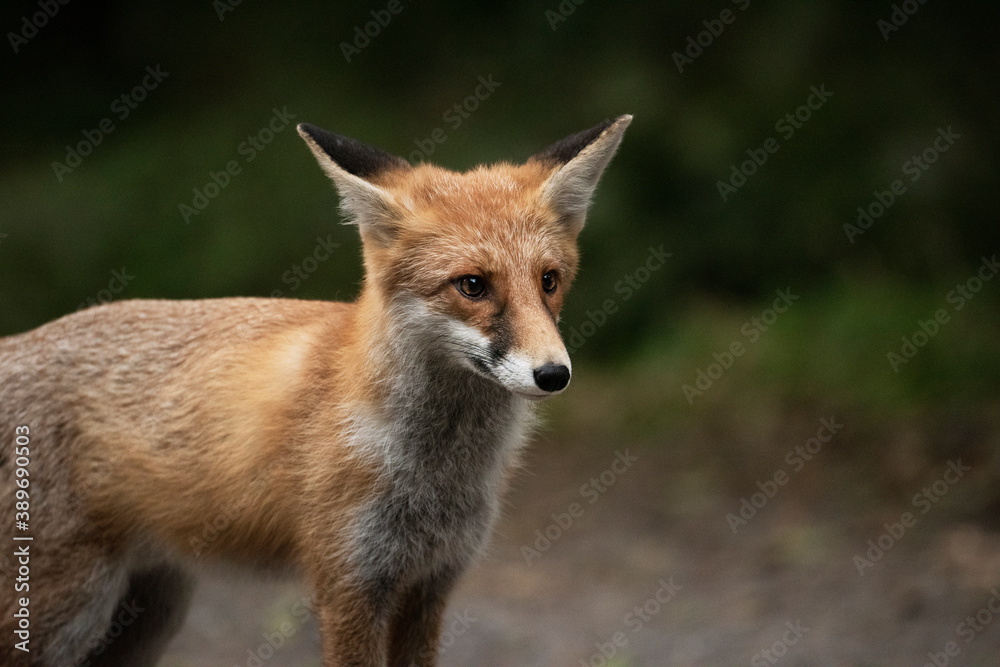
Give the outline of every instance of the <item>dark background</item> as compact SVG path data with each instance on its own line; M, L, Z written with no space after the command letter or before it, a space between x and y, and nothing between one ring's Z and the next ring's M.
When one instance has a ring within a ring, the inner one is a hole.
M709 524L723 542L684 543L697 554L730 553L734 567L771 554L770 533L814 526L794 544L840 544L847 561L830 565L854 586L860 580L849 559L956 456L974 467L970 480L949 494L911 543L915 565L883 582L905 598L943 564L936 550L955 529L993 545L1000 502L998 466L1000 281L988 281L960 311L946 296L1000 250L995 204L1000 113L997 35L1000 6L986 2L899 2L914 13L885 39L879 24L895 12L890 2L506 2L399 3L403 9L348 61L342 49L387 3L135 3L74 0L14 51L9 40L40 7L34 2L6 2L0 20L5 34L0 138L0 335L17 333L107 298L197 298L277 294L298 298L351 299L361 273L356 230L338 224L337 196L290 124L248 163L238 147L268 124L274 109L408 157L440 127L448 137L426 159L460 171L481 162L525 159L555 140L625 112L636 117L604 179L582 237L583 268L563 315L563 332L589 332L574 354L574 387L551 405L537 470L515 495L505 539L517 548L566 503L548 496L555 480L542 477L547 455L565 475L566 498L616 449L629 444L648 453L649 466L619 514L613 500L599 506L610 523L662 501L664 508L619 541L673 540L686 529ZM877 635L862 621L854 650L835 640L799 649L801 656L840 655L847 664L891 664L895 655L922 660L1000 579L1000 567L985 546L975 585L947 580L915 608L955 609L932 621L910 611ZM759 524L760 554L731 534L724 517L783 466L784 452L814 434L818 419L835 415L846 427L814 464L782 490L784 506ZM715 653L683 653L681 643L643 644L641 635L610 664L683 664L687 654L746 661L769 642L768 614L792 618L788 604L745 612L749 635L729 636L711 613L719 599L703 598L706 636L727 636ZM717 184L771 136L781 147L723 202ZM900 178L907 190L852 244L843 228ZM243 170L188 223L178 210L233 159ZM61 180L52 168L107 116L116 127ZM584 658L616 621L593 620L596 635L577 622L577 647L539 659L543 665ZM908 362L893 369L888 358L941 308L950 316ZM736 18L679 72L674 57L726 9ZM170 74L122 120L111 105L141 82L148 66ZM660 245L673 256L626 300L616 288ZM774 124L807 102L813 85L833 94L789 139ZM960 137L914 182L903 165L932 146L940 127ZM779 288L800 297L753 341L743 327L772 304ZM443 114L476 91L481 76L501 83L457 128ZM684 393L736 340L747 347L701 395ZM290 278L317 246L317 237L341 245L303 280ZM751 568L729 576L778 600L784 587ZM581 562L601 543L601 519L579 531ZM473 633L480 660L503 641ZM998 644L998 626L964 650ZM551 618L587 616L567 602ZM673 636L678 623L661 616L662 634ZM134 276L117 294L113 273ZM555 631L548 616L537 629L539 638ZM851 602L879 616L876 600ZM617 312L594 316L609 297ZM793 586L807 591L819 574Z

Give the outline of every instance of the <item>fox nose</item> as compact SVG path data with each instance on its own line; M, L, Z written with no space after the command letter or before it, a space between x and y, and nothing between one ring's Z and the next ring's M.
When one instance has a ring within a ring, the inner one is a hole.
M567 386L571 376L569 368L566 365L546 364L534 370L534 379L537 386L544 391L549 392L553 392L561 390Z

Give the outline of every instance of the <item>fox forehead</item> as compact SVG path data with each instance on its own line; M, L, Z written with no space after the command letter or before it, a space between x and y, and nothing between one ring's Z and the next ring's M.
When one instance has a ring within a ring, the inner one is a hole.
M401 279L405 273L410 281L426 282L428 288L467 273L535 276L538 271L558 269L567 285L577 267L576 237L561 224L558 216L541 203L541 189L552 168L538 162L522 165L503 164L479 167L463 174L425 164L408 171L385 174L377 185L390 192L406 213L399 222L396 241L387 249L389 264Z
M425 163L407 171L393 171L385 174L379 185L392 193L403 207L416 214L407 226L418 231L432 231L444 224L477 226L484 229L501 228L512 221L541 212L540 191L546 177L552 170L538 163L522 165L501 164L489 166L481 166L467 172L459 173Z

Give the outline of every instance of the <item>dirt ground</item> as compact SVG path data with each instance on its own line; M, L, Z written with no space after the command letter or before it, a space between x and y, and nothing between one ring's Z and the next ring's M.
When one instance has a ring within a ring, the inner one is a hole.
M1000 613L1000 573L1000 536L977 523L955 521L933 504L926 513L906 502L874 507L845 498L835 490L809 493L807 478L791 480L734 533L725 515L739 513L740 497L699 496L697 475L678 466L665 447L587 447L584 451L543 438L536 439L487 557L467 574L452 600L442 639L440 665L471 666L794 665L1000 665ZM172 667L320 666L317 626L298 606L305 593L293 583L257 581L214 575L203 581L183 631L175 638L162 664ZM880 537L884 550L871 553L870 566L858 561ZM908 509L914 517L909 526L894 526Z

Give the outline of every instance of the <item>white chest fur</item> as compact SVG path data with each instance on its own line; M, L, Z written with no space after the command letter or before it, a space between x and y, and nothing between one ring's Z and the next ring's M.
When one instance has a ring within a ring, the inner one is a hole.
M461 369L436 369L440 375L421 387L422 391L399 397L379 416L358 421L354 442L379 462L383 491L364 508L354 527L353 554L366 578L404 581L425 577L443 570L461 571L481 549L498 514L504 477L515 462L533 421L533 406L485 379Z

